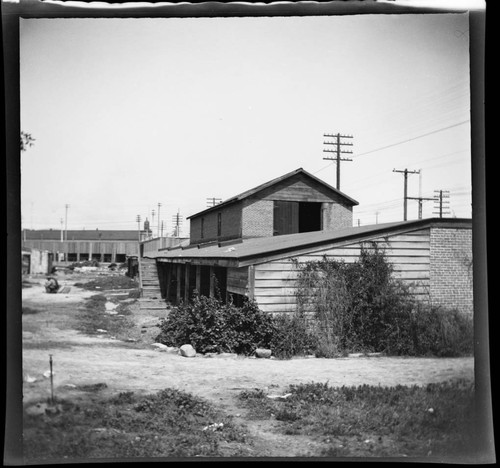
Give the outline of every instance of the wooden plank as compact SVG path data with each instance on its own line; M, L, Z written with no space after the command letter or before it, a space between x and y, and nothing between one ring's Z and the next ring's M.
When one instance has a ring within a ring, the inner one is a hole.
M394 277L401 279L407 280L411 279L414 280L429 279L430 277L430 272L428 271L421 271L423 272L415 271L395 271L394 273Z
M298 277L299 271L285 271L281 270L275 271L267 271L255 270L255 280L260 279L293 279Z
M247 280L239 279L227 279L226 283L227 287L245 288L248 286L248 282Z
M278 287L288 287L291 285L295 284L296 280L294 279L257 279L256 277L255 284L255 288Z
M265 296L272 297L279 297L286 298L290 296L294 296L297 292L297 288L276 287L274 288L264 288L260 287L255 289L255 297L261 297ZM286 300L282 302L287 302Z
M254 299L255 289L255 270L254 266L249 266L248 269L248 296L250 299Z
M228 293L238 294L242 295L246 295L247 291L247 288L240 288L227 285L227 287L226 289Z
M210 265L209 274L210 281L209 286L209 295L210 297L214 297L215 289L215 284L214 267Z
M189 299L189 286L190 270L190 266L191 265L187 264L185 266L185 276L184 281L185 279L184 290L184 300L186 303Z
M259 309L265 312L272 313L291 313L296 311L296 306L291 304L259 304L258 302L258 305Z

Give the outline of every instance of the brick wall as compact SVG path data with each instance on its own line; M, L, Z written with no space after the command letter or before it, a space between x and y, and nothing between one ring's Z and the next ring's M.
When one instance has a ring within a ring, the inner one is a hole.
M262 237L273 236L273 228L274 202L271 200L245 200L243 205L242 216L242 227L243 237Z
M473 289L472 266L472 229L442 228L431 228L430 245L431 265L430 274L430 290L431 302L436 305L441 305L448 308L455 308L463 312L473 313Z
M348 206L343 204L331 203L322 203L322 230L335 230L350 227L353 225L353 213L352 206Z
M190 220L190 243L207 242L217 240L228 240L241 237L241 203L235 203L224 207L220 210L215 210ZM218 213L221 213L221 234L219 237L217 232L218 226ZM203 238L201 235L201 220L204 219Z

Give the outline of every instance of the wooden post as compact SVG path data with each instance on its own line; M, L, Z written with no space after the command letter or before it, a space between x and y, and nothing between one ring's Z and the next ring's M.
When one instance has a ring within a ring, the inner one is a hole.
M254 265L250 265L248 268L248 298L253 300L255 295L255 272Z
M214 267L212 266L210 266L210 286L209 295L210 297L214 297L215 283L214 271Z
M170 300L171 286L172 274L173 264L171 263L167 263L166 266L167 266L166 281L166 301L169 302Z
M177 273L176 271L177 281L176 297L176 301L177 305L180 301L181 299L181 286L182 268L182 264L178 264L177 267Z
M184 294L184 301L187 302L189 301L189 287L190 265L191 264L187 263L185 265L185 279L184 283L185 287Z
M195 286L198 293L199 294L201 295L201 265L196 265L196 284Z

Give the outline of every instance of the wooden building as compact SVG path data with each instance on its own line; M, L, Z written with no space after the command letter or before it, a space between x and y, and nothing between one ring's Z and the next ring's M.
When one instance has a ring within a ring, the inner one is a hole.
M395 275L411 286L415 294L423 300L471 313L473 308L472 291L472 221L468 219L432 219L398 222L358 227L352 227L352 212L349 226L344 226L343 216L348 217L354 201L300 169L191 217L198 228L191 227L191 241L189 245L165 249L150 254L150 258L156 258L162 297L172 303L189 300L196 289L202 295L213 295L218 291L223 298L230 294L237 304L246 296L254 299L262 310L273 313L292 312L296 309L296 282L298 265L325 257L350 262L358 260L361 247L376 244L385 250L388 260L394 267ZM294 230L299 226L299 232L288 233L276 231L276 227L290 226L284 219L296 219L292 209L282 210L280 201L299 204L304 202L299 190L307 191L321 206L321 210L313 211L320 224L306 223L307 229L301 232L299 222L294 224ZM245 223L245 207L263 200L273 207L273 213L280 213L280 222L271 216L265 218L268 227L261 229L257 236ZM231 213L239 220L238 229L228 235L229 231L213 231L213 227L218 225L217 213L226 214ZM207 237L201 236L200 221L204 218ZM331 214L343 212L339 218ZM330 196L329 201L325 201L326 194ZM268 236L262 235L267 228ZM288 194L287 187L292 187Z

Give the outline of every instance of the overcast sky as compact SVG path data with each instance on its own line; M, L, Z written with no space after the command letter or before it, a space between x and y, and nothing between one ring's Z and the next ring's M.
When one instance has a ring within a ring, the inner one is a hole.
M178 210L184 219L181 234L189 234L186 217L207 208L207 197L225 199L300 167L335 187L336 164L322 158L334 156L324 152L324 133L352 134L351 161L341 162L341 191L360 203L354 210L354 225L403 220L403 175L392 170L422 170L408 177L408 196L433 198L435 189L450 191L450 216L471 217L471 181L468 14L370 15L314 17L139 19L20 19L21 129L36 138L35 144L22 154L22 227L59 229L68 203L68 229L137 229L136 216L152 221L156 232L158 204L166 232L172 232L172 218ZM418 218L418 202L408 201L408 219ZM423 217L433 217L434 201L423 202Z

